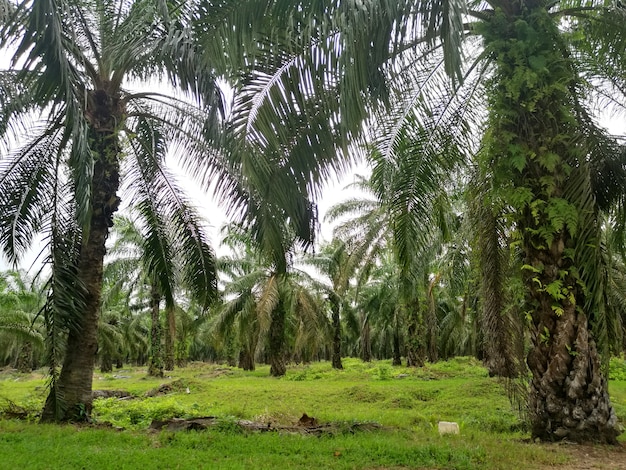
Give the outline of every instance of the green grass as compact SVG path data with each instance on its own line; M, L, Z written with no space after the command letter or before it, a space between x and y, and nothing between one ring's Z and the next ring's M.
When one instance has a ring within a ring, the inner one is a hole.
M293 468L384 469L392 468L449 468L462 469L495 468L534 468L560 464L568 460L567 454L557 447L528 444L523 424L512 410L501 385L474 359L459 358L418 369L392 367L386 362L363 363L354 359L345 359L345 371L334 371L328 363L291 367L284 379L269 378L267 366L251 373L224 366L194 364L163 379L147 378L144 369L132 368L94 376L94 389L126 390L137 397L129 400L103 399L94 401L94 419L101 427L52 426L33 424L46 394L44 378L39 374L23 375L7 372L0 374L0 410L16 407L30 412L31 421L0 420L0 468L42 469L61 468ZM378 430L350 432L350 426L339 426L335 435L319 437L284 434L243 432L233 424L237 418L280 424L294 424L303 413L314 416L321 422L376 422L384 427ZM214 429L201 432L147 432L151 419L218 415L223 421ZM622 421L626 416L626 381L610 381L610 389L616 409ZM459 422L461 436L439 436L435 427L439 420ZM144 394L164 383L178 384L174 392L148 399ZM107 422L123 431L104 427Z

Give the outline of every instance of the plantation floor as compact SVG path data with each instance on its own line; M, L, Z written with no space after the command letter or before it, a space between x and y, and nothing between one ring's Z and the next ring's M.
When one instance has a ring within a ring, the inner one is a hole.
M117 469L187 468L284 469L336 468L341 469L575 469L626 469L626 448L617 447L530 443L524 424L512 410L502 385L473 359L460 358L416 369L393 368L383 361L369 364L346 358L344 371L334 371L327 362L291 367L284 379L269 378L267 366L250 373L221 365L193 364L164 379L148 378L142 368L129 368L94 376L94 389L125 391L130 398L105 398L94 400L95 427L34 425L46 395L45 378L41 373L23 375L10 370L0 372L0 411L6 414L0 422L0 469L112 468ZM289 433L243 431L236 423L245 419L273 427L296 425L304 412L322 424L333 423L332 432L319 436ZM152 420L194 417L218 416L217 424L204 431L149 431ZM626 423L626 380L612 380L609 387L619 420ZM462 429L459 436L438 436L437 421L456 421ZM376 423L376 426L358 426L354 423ZM7 419L21 414L24 419Z
M626 448L622 447L580 445L560 444L558 450L568 456L568 463L556 467L550 466L543 468L557 468L565 470L626 470Z

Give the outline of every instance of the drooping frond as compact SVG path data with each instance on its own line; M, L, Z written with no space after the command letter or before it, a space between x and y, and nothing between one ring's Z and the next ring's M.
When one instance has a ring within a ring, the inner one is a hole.
M173 302L173 288L178 279L186 286L197 300L205 307L214 299L216 290L216 280L214 254L208 243L204 227L194 209L176 183L174 178L165 167L165 154L166 144L159 121L153 122L144 119L138 122L137 137L133 146L135 160L129 175L137 189L138 204L148 235L143 249L149 272L158 273L161 291L170 306ZM180 271L180 275L174 271Z
M54 201L56 186L62 183L56 179L60 177L53 156L59 152L59 146L60 132L57 130L36 139L30 144L17 151L14 158L3 160L0 164L0 243L6 256L13 262L17 262L21 256L30 248L33 239L46 223L50 216L50 207Z

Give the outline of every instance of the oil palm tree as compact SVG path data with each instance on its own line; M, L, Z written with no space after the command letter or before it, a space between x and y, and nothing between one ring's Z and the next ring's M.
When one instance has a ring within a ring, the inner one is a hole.
M247 370L253 370L255 358L264 345L272 377L285 375L288 355L299 355L306 359L325 344L323 340L328 326L322 303L314 294L307 284L309 278L292 267L283 271L276 267L273 258L269 257L255 244L250 235L238 226L229 225L224 242L231 248L233 254L220 259L218 265L225 275L224 302L218 309L209 331L216 332L227 342L229 335L235 336L240 348L239 365Z
M371 180L362 179L356 184L370 196L363 198L356 198L337 205L330 210L327 217L331 220L343 219L336 229L335 235L343 240L361 263L357 284L364 286L380 260L391 253L398 268L398 298L404 312L405 326L408 332L407 345L407 355L410 365L422 365L428 356L433 361L436 357L436 327L434 315L428 315L430 310L426 301L429 267L447 234L450 210L449 199L445 191L446 186L463 160L453 140L438 143L439 150L430 161L424 149L425 140L422 129L410 119L386 155L375 147L369 155L373 168ZM369 338L371 326L369 315L362 317L364 339ZM367 341L363 343L365 353L369 350Z
M42 364L45 334L43 322L40 315L44 300L43 291L23 273L18 271L5 271L0 274L0 335L2 346L0 353L3 362L11 361L20 372L30 372L35 364Z
M122 177L155 205L164 204L182 228L186 226L184 206L170 180L164 159L167 147L176 142L188 164L196 160L215 162L215 153L208 150L204 138L217 124L223 101L210 68L196 55L191 26L192 5L174 5L168 2L126 1L66 1L54 2L18 2L3 9L2 47L14 47L11 69L1 74L3 119L0 129L5 145L17 142L3 161L0 179L2 216L0 237L5 254L13 261L26 250L37 233L44 232L50 248L48 259L52 266L48 311L49 320L69 329L62 368L58 374L54 361L52 386L42 420L83 420L90 415L93 364L96 350L105 243L120 203L120 181ZM160 92L131 91L132 83L160 77L166 79L172 88L193 97L194 102Z
M112 264L121 265L125 282L137 285L147 285L151 318L151 333L149 375L163 376L163 369L172 370L174 366L174 355L176 296L180 298L183 292L189 293L200 308L207 308L215 297L217 289L214 256L202 223L195 210L184 197L182 191L178 190L179 213L172 211L163 200L159 205L147 194L140 195L140 199L133 205L137 216L134 221L126 217L116 217L114 232L117 237L111 250ZM165 356L162 354L161 339L162 335L160 307L164 299L167 323ZM175 184L170 178L169 185Z
M623 150L620 142L599 126L592 113L596 102L623 110L625 11L620 2L596 1L489 0L485 2L445 1L430 2L373 0L361 2L337 2L333 26L340 36L358 27L368 46L344 62L362 65L360 78L343 90L357 110L363 106L355 87L390 91L372 122L384 123L375 143L383 156L392 156L408 124L418 131L422 155L434 164L447 150L441 146L451 141L475 159L490 180L489 200L498 215L505 208L505 219L516 235L515 244L521 249L526 312L532 345L526 361L532 373L529 401L533 437L545 440L567 439L577 441L617 442L618 424L609 397L596 341L602 338L603 321L600 243L600 214L617 206L623 222ZM401 259L410 260L412 250L402 250ZM361 21L350 24L344 20L358 14ZM381 38L372 24L389 34Z
M347 243L336 238L332 242L322 247L319 252L305 257L300 261L306 266L313 267L322 276L321 280L311 278L315 288L321 292L327 299L330 306L333 335L331 359L332 367L336 369L342 369L342 325L341 318L349 309L352 296L351 282L355 279L359 267L362 263L362 250L350 250Z

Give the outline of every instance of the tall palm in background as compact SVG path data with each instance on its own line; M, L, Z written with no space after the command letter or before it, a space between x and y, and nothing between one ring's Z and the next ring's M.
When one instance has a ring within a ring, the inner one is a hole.
M353 293L352 284L363 261L362 255L365 244L358 247L349 247L347 243L335 238L331 243L322 246L319 252L305 257L301 260L304 265L312 267L322 276L322 280L315 280L314 285L327 299L330 306L333 335L331 360L333 369L343 369L341 360L342 352L342 318L350 308Z
M141 312L141 305L136 304L142 300L136 296L136 280L133 276L136 266L135 260L128 261L120 258L112 262L105 262L103 273L102 303L98 333L98 356L100 363L100 369L102 373L112 372L114 363L120 369L125 362L139 363L144 352L148 350L148 343L146 323Z
M69 330L65 347L54 350L65 352L60 375L54 367L52 387L42 418L46 420L87 420L91 410L91 384L96 348L105 243L120 203L119 188L122 175L132 181L146 208L162 206L177 222L175 229L188 248L194 250L199 240L175 186L171 185L164 159L168 144L177 143L188 162L200 159L215 162L202 137L216 127L223 102L214 77L196 53L190 24L193 11L184 6L152 1L85 2L68 0L60 2L20 2L3 9L2 45L16 48L11 69L1 74L3 115L0 131L6 145L16 140L21 144L4 157L0 179L1 195L0 239L6 256L15 261L30 245L35 235L44 232L50 250L48 260L52 267L47 321ZM128 80L143 81L162 77L168 80L172 88L195 98L195 104L158 92L130 92ZM53 368L60 359L59 354L52 354ZM207 293L212 281L206 278Z
M219 306L210 331L218 333L225 343L231 338L236 340L239 350L239 366L247 370L254 370L256 354L263 350L270 364L270 375L275 376L285 375L287 358L292 357L311 360L313 352L323 350L328 327L321 300L317 298L307 284L308 277L300 273L291 266L286 271L278 271L272 259L256 248L250 236L238 226L230 225L224 242L232 249L232 254L219 259L218 265L224 274L224 303Z
M385 153L375 148L369 156L373 167L371 180L361 180L357 185L370 197L353 199L334 206L328 213L329 220L341 220L334 234L344 240L355 258L361 261L357 284L365 286L378 262L386 256L392 256L395 264L399 270L396 277L398 290L397 297L402 309L408 336L406 343L408 361L411 366L422 365L427 359L437 360L436 319L427 299L429 268L448 233L450 202L445 190L456 170L463 162L463 155L457 151L453 140L442 141L437 144L437 152L433 157L424 150L426 139L421 129L410 119L399 132L397 139ZM365 339L370 337L369 316L363 312L362 325ZM369 351L369 341L363 341L364 352Z
M149 371L150 375L163 376L163 369L172 370L174 366L174 341L176 333L176 321L175 317L176 301L175 296L186 292L202 308L206 309L215 297L217 288L214 256L203 226L193 207L185 201L182 191L177 190L182 218L186 222L186 227L180 227L177 218L172 216L173 212L165 205L153 205L149 197L135 202L133 211L137 216L134 221L125 217L116 217L115 242L111 249L112 263L128 267L132 270L126 273L126 282L133 280L136 285L146 284L149 290L151 317L151 349ZM164 299L167 323L165 343L165 354L162 355L160 305ZM187 231L187 236L180 236Z

